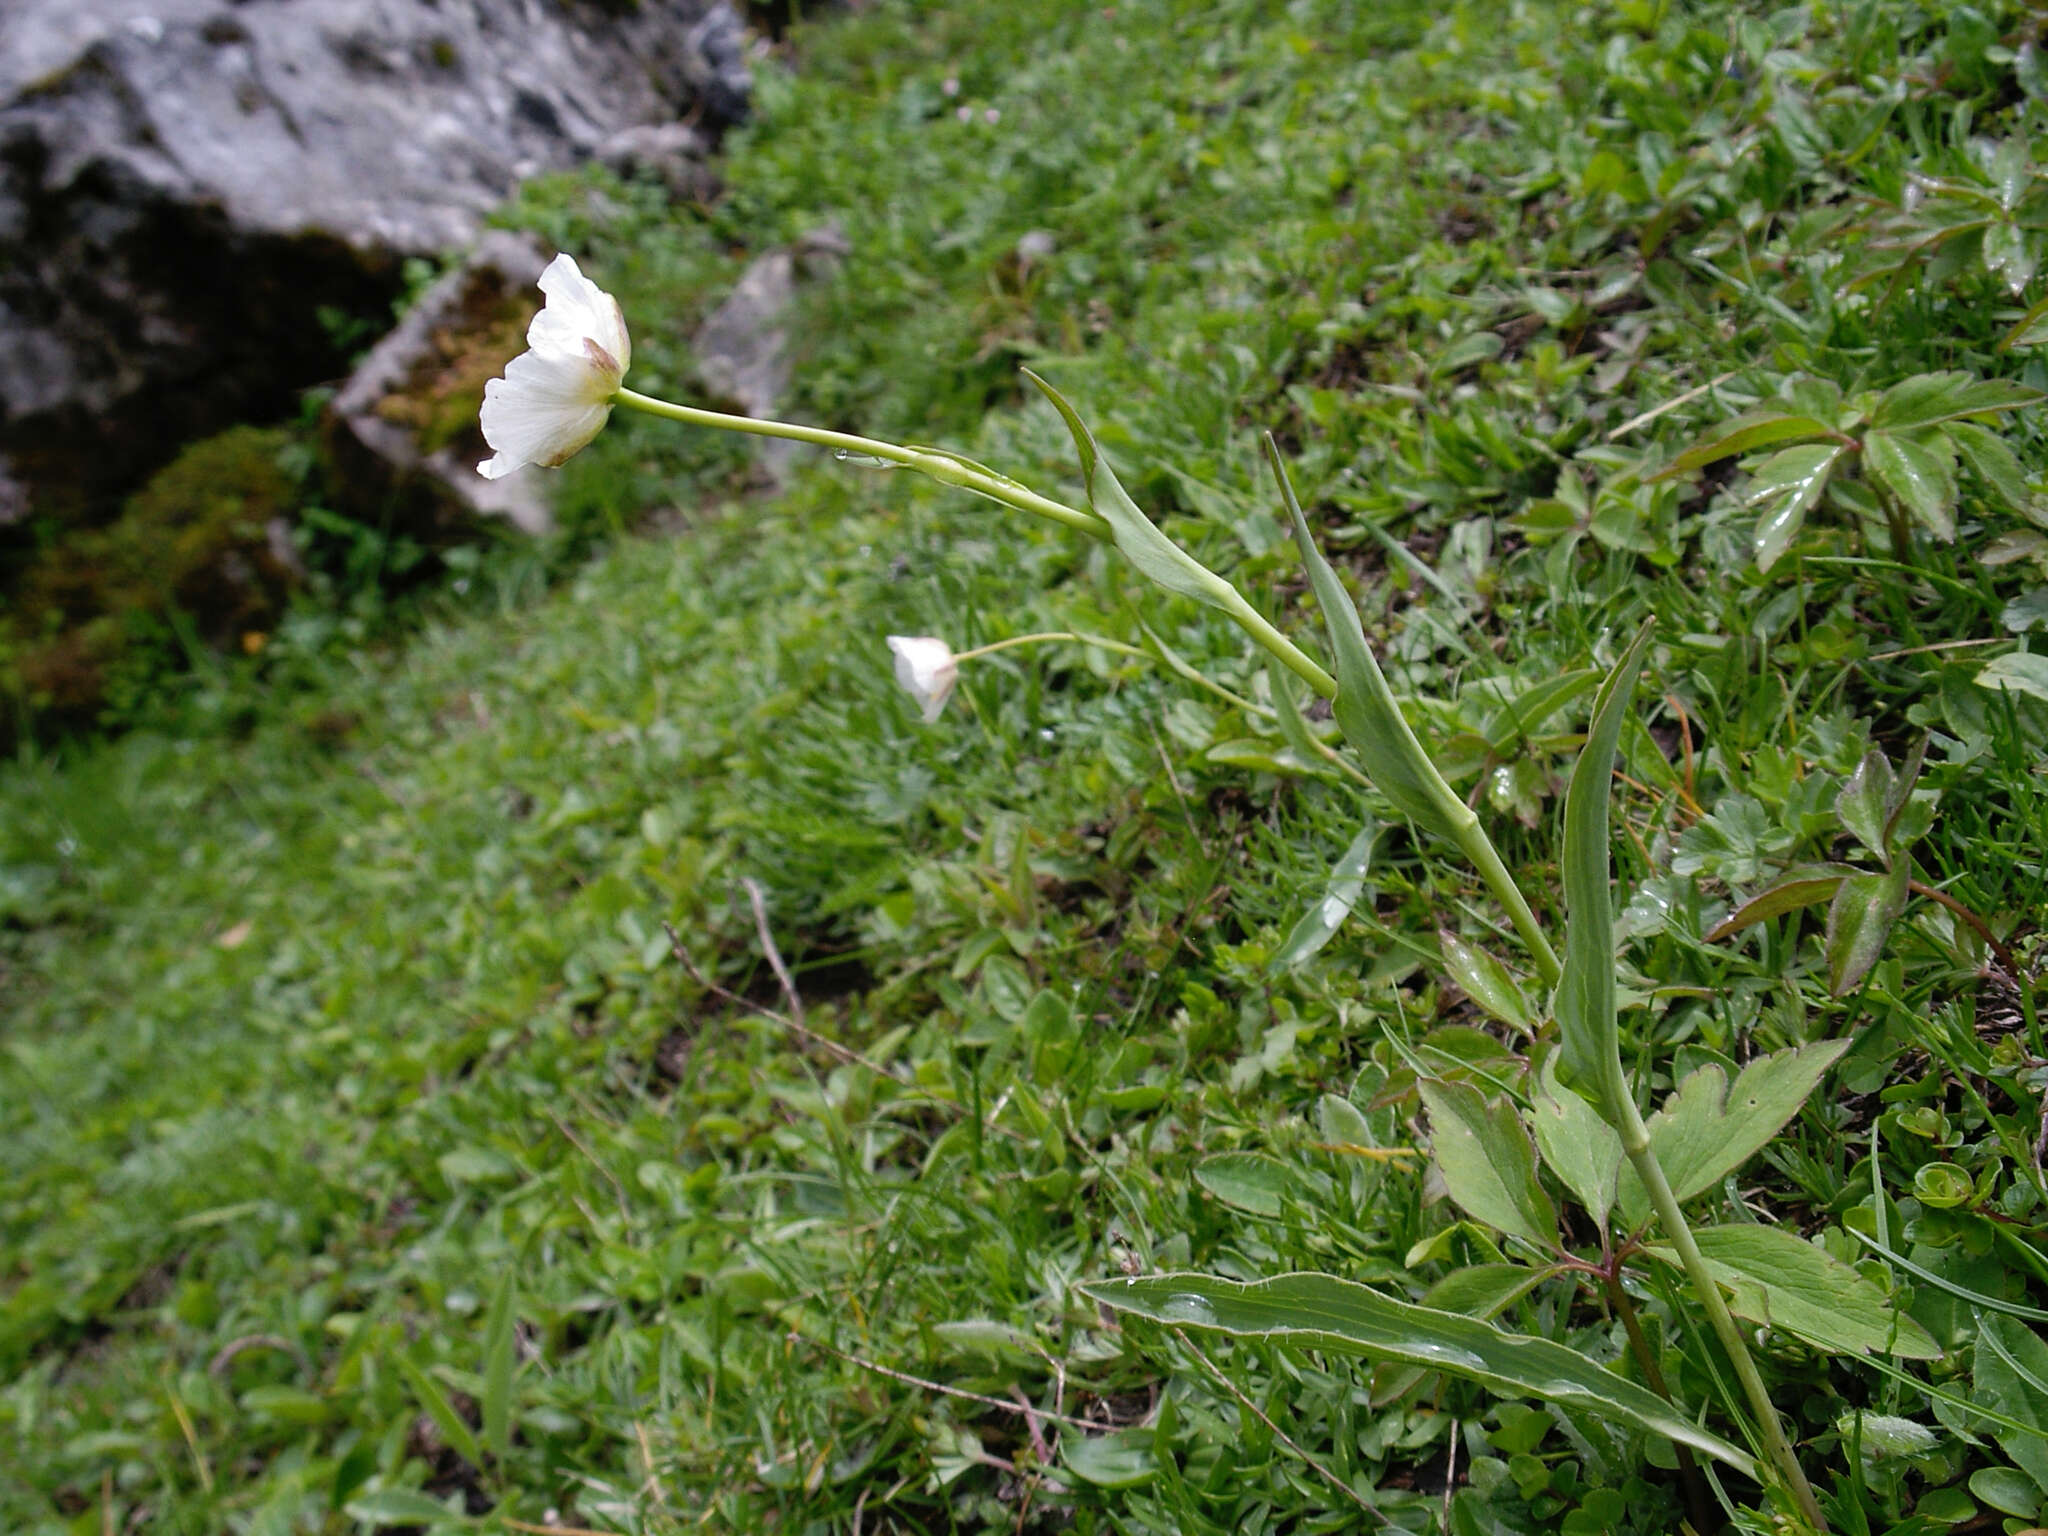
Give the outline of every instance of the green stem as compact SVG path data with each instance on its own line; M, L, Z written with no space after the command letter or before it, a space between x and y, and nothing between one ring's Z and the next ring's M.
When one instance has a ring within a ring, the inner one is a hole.
M1619 1129L1623 1148L1643 1185L1665 1231L1679 1255L1697 1297L1736 1372L1755 1417L1767 1457L1778 1472L1799 1511L1815 1531L1826 1532L1827 1524L1736 1322L1728 1310L1716 1278L1711 1274L1651 1145L1649 1133L1630 1095L1602 1082L1608 1119Z
M1160 660L1157 656L1141 648L1095 635L1064 631L1033 633L997 641L954 654L955 664L1033 643L1048 642L1072 642L1155 663ZM1178 675L1206 689L1240 710L1253 715L1270 715L1272 711L1232 692L1193 669L1174 669Z

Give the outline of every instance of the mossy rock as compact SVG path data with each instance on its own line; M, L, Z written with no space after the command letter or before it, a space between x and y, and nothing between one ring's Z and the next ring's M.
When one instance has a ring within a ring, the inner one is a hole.
M106 702L110 681L123 670L150 666L174 635L166 620L174 611L204 642L226 646L268 626L300 576L289 532L300 489L285 463L298 444L289 429L241 426L191 445L128 500L119 518L106 528L83 533L46 552L26 575L7 626L5 687L31 715L83 724Z

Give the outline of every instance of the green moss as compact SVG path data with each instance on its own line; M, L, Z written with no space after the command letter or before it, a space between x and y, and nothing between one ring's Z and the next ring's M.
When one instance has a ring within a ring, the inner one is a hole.
M466 294L451 323L433 332L431 346L400 387L376 404L377 415L412 428L423 453L466 442L481 450L479 415L486 383L503 372L508 360L525 349L525 332L537 307L523 296L508 300L479 284Z

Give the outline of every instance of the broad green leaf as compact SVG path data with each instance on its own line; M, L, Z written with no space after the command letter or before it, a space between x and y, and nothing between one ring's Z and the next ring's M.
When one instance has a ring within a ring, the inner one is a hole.
M1982 256L1987 272L2004 283L2013 297L2018 298L2032 279L2040 261L2040 250L2036 238L2024 227L2008 219L1993 221L1983 234Z
M1778 443L1811 438L1834 438L1839 435L1831 422L1764 405L1718 425L1656 473L1645 478L1645 483L1653 483L1689 472L1731 456L1744 454Z
M1730 1307L1740 1317L1787 1331L1834 1354L1882 1353L1908 1359L1937 1359L1943 1351L1920 1324L1894 1309L1882 1291L1859 1272L1791 1232L1754 1222L1697 1229L1694 1237L1715 1278L1732 1291ZM1675 1251L1654 1245L1646 1250L1667 1264L1680 1265Z
M1208 1157L1193 1170L1197 1183L1225 1204L1252 1214L1271 1218L1281 1216L1286 1198L1302 1194L1302 1182L1289 1165L1269 1155L1255 1152L1228 1152Z
M1714 1186L1745 1163L1792 1119L1828 1069L1848 1048L1848 1041L1827 1041L1792 1047L1755 1059L1742 1068L1731 1086L1721 1065L1709 1063L1688 1075L1647 1123L1654 1152L1677 1199L1683 1202ZM1650 1203L1632 1168L1623 1167L1616 1202L1632 1227L1647 1219Z
M1489 1104L1477 1089L1467 1084L1422 1078L1418 1086L1430 1116L1431 1148L1453 1202L1476 1220L1524 1239L1546 1254L1557 1247L1557 1210L1538 1181L1530 1139L1512 1105L1504 1099Z
M1457 1270L1438 1281L1424 1293L1421 1305L1483 1320L1491 1319L1559 1271L1553 1268L1539 1268L1516 1264L1480 1264Z
M1022 372L1049 399L1063 419L1076 445L1090 508L1108 524L1117 547L1149 578L1161 586L1214 607L1227 607L1228 585L1169 539L1131 499L1103 458L1091 432L1067 400L1051 385L1028 368Z
M1500 960L1445 929L1437 935L1445 967L1452 980L1488 1015L1525 1034L1534 1034L1536 1022L1534 1012L1520 984Z
M1275 954L1270 966L1277 971L1298 967L1323 948L1342 927L1362 894L1382 827L1367 813L1363 827L1332 867L1323 896L1298 919Z
M1270 433L1264 445L1291 522L1302 559L1322 612L1334 655L1338 691L1331 707L1345 738L1358 755L1375 787L1403 814L1422 827L1448 837L1454 836L1454 817L1465 820L1470 814L1441 778L1402 713L1366 641L1358 611L1311 534Z
M2004 380L1979 378L1967 372L1953 371L1913 376L1886 389L1872 413L1870 424L1874 430L1885 433L1908 431L1956 418L2020 409L2044 398L2040 390Z
M1609 795L1621 728L1654 627L1654 620L1643 625L1597 693L1587 739L1566 794L1562 880L1567 922L1563 970L1555 1002L1566 1069L1605 1106L1618 1104L1628 1091L1621 1073L1616 1013L1612 903L1609 887Z
M453 1408L436 1382L406 1355L400 1354L395 1357L400 1372L405 1378L419 1404L439 1430L445 1443L472 1467L480 1470L483 1466L483 1456L470 1426Z
M510 1448L511 1398L516 1359L515 1271L508 1263L494 1294L485 1320L483 1386L481 1405L485 1442L494 1457L502 1462Z
M2014 692L2048 702L2048 656L2016 651L1993 661L1976 673L1975 681L1979 687Z
M452 1512L439 1501L420 1491L402 1488L389 1488L356 1495L347 1502L345 1513L351 1518L377 1527L410 1526L434 1527L447 1524L467 1525L473 1523L469 1518Z
M1072 1430L1060 1435L1059 1456L1066 1469L1083 1482L1106 1488L1129 1488L1145 1484L1157 1476L1158 1466L1153 1448L1153 1435L1150 1429L1125 1429L1091 1437Z
M1092 1281L1079 1289L1104 1305L1171 1326L1213 1329L1239 1336L1283 1338L1318 1347L1404 1363L1473 1381L1504 1397L1534 1397L1611 1418L1665 1436L1754 1477L1756 1465L1746 1452L1697 1426L1688 1413L1567 1346L1545 1338L1508 1334L1472 1318L1396 1300L1359 1283L1321 1274L1298 1273L1246 1284L1193 1273Z
M1557 1081L1555 1053L1548 1058L1531 1100L1530 1121L1544 1162L1572 1193L1602 1232L1606 1229L1609 1212L1615 1199L1624 1155L1618 1134L1585 1099Z
M1890 761L1881 750L1871 747L1845 784L1837 799L1837 812L1844 827L1869 851L1889 863L1885 831L1890 816L1892 795L1896 787L1896 777Z
M1931 736L1924 733L1915 743L1893 776L1884 809L1883 837L1887 848L1892 848L1898 838L1901 820L1910 806L1922 772Z
M1749 486L1748 501L1759 508L1759 519L1753 536L1755 556L1759 569L1769 570L1789 547L1803 525L1807 513L1820 497L1834 469L1848 449L1832 443L1803 445L1782 450L1759 465Z
M2039 1524L2033 1518L2041 1509L2042 1491L2028 1476L2011 1467L1993 1466L1980 1468L1970 1476L1968 1486L1972 1496L2001 1513L2027 1520L2029 1525Z
M2032 175L2032 151L2028 137L2023 134L2014 134L2001 142L1993 155L1990 169L1999 207L2007 213L2014 212L2025 194Z
M2003 439L1987 427L1967 421L1950 423L1944 430L1968 467L2007 507L2037 523L2048 527L2048 511L2044 511L2043 499L2031 490L2020 462Z
M1993 1313L1978 1318L1978 1336L1973 1353L1973 1400L2037 1430L2048 1430L2048 1348L2037 1334L2019 1322ZM2036 1435L1993 1428L1994 1437L2011 1461L2029 1476L2043 1493L2048 1493L2048 1443Z
M1839 997L1854 989L1877 961L1892 927L1906 906L1911 868L1910 856L1901 854L1887 873L1860 873L1845 880L1830 905L1825 944L1832 993Z
M1854 866L1842 863L1800 867L1790 871L1777 882L1740 906L1705 936L1707 942L1717 942L1757 923L1803 907L1831 901L1844 879L1861 872Z
M1954 511L1959 493L1954 467L1954 449L1945 435L1930 432L1874 431L1865 436L1864 470L1942 542L1952 542L1955 536Z
M1594 669L1580 669L1534 683L1504 704L1488 719L1483 732L1488 745L1495 753L1507 753L1546 719L1598 685L1599 675Z
M1323 1142L1334 1147L1374 1148L1377 1142L1367 1117L1349 1099L1326 1093L1318 1101L1317 1125Z

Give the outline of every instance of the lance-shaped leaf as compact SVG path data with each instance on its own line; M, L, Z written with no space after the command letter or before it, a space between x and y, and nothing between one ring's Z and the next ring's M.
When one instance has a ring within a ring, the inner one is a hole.
M1073 438L1082 468L1084 486L1091 509L1108 523L1115 543L1140 571L1162 587L1216 607L1228 607L1229 585L1170 540L1132 500L1102 457L1093 435L1067 400L1045 380L1026 368L1023 375L1045 394L1063 418Z
M1526 1035L1535 1033L1536 1019L1523 988L1504 964L1488 952L1467 942L1448 930L1441 930L1438 937L1445 968L1454 982L1487 1014Z
M1647 1123L1652 1147L1676 1198L1681 1202L1699 1195L1742 1166L1793 1118L1828 1069L1848 1049L1848 1041L1826 1041L1789 1048L1753 1060L1741 1069L1731 1086L1722 1066L1710 1063L1689 1074ZM1631 1227L1646 1221L1651 1205L1632 1167L1623 1168L1616 1202Z
M1503 1333L1478 1320L1393 1299L1353 1281L1302 1272L1246 1284L1190 1273L1092 1281L1079 1288L1102 1305L1174 1327L1216 1330L1240 1336L1288 1339L1306 1345L1412 1365L1476 1382L1502 1396L1539 1398L1610 1418L1665 1436L1754 1477L1756 1464L1743 1450L1695 1425L1687 1413L1566 1346L1544 1338Z
M1547 1058L1531 1102L1530 1121L1544 1162L1570 1190L1603 1233L1616 1195L1624 1154L1618 1134L1587 1101L1557 1080L1555 1054Z
M1323 896L1298 919L1273 957L1272 969L1285 970L1303 964L1327 944L1348 919L1362 893L1382 827L1367 813L1361 830L1332 867Z
M1845 880L1835 895L1829 911L1825 947L1832 993L1838 997L1854 989L1878 960L1891 929L1907 903L1912 864L1910 856L1901 854L1887 873L1860 873Z
M1356 606L1312 537L1270 433L1264 443L1290 519L1302 559L1324 618L1334 657L1338 691L1331 707L1345 738L1359 756L1372 783L1404 815L1421 827L1452 838L1460 821L1469 824L1470 813L1446 785L1401 712L1367 642Z
M1889 863L1885 832L1891 813L1896 776L1889 760L1881 750L1872 746L1866 753L1844 786L1837 800L1837 812L1843 825L1868 851Z
M1717 942L1755 924L1800 908L1831 901L1844 880L1861 872L1854 866L1843 864L1824 864L1796 868L1788 872L1775 884L1746 901L1705 936L1707 942Z
M1547 718L1596 686L1600 675L1592 669L1580 669L1534 683L1505 703L1488 719L1483 732L1488 747L1497 754L1506 754Z
M1955 539L1954 511L1959 494L1954 465L1955 451L1947 436L1937 432L1873 431L1866 436L1863 456L1865 473L1877 482L1943 543Z
M484 1389L481 1403L485 1443L493 1457L502 1462L510 1448L512 1394L516 1361L515 1269L508 1265L498 1284L486 1316L484 1344Z
M1544 1254L1557 1248L1557 1213L1538 1179L1530 1139L1512 1105L1503 1099L1490 1104L1469 1084L1423 1079L1418 1086L1429 1113L1434 1155L1452 1200L1475 1220L1523 1238Z
M1609 888L1609 793L1621 728L1654 627L1654 620L1643 625L1596 695L1589 733L1566 795L1562 882L1568 917L1563 972L1555 999L1566 1070L1595 1094L1605 1110L1628 1094L1621 1072L1616 1014L1612 904Z
M1872 429L1888 432L1911 430L1959 418L2015 410L2035 403L2044 398L2040 390L2005 380L1980 378L1966 372L1952 371L1912 376L1886 389L1870 416Z
M1806 515L1827 486L1828 478L1847 450L1838 444L1805 444L1776 453L1758 467L1749 489L1749 501L1759 508L1759 518L1753 537L1758 568L1768 570L1782 556L1802 528Z
M1695 470L1728 457L1747 453L1778 443L1816 438L1836 438L1840 435L1830 421L1765 405L1718 425L1644 482L1653 483Z
M1896 1310L1878 1287L1856 1270L1789 1231L1751 1222L1696 1230L1695 1240L1716 1279L1730 1290L1730 1310L1747 1320L1785 1330L1828 1352L1846 1355L1880 1353L1913 1359L1939 1358L1942 1349L1920 1324ZM1680 1262L1673 1251L1653 1245L1645 1251L1673 1266Z
M2039 524L2048 524L2048 512L2041 497L2030 489L2023 467L2008 445L1990 429L1975 423L1959 421L1947 425L1945 431L1969 468L2008 508Z

